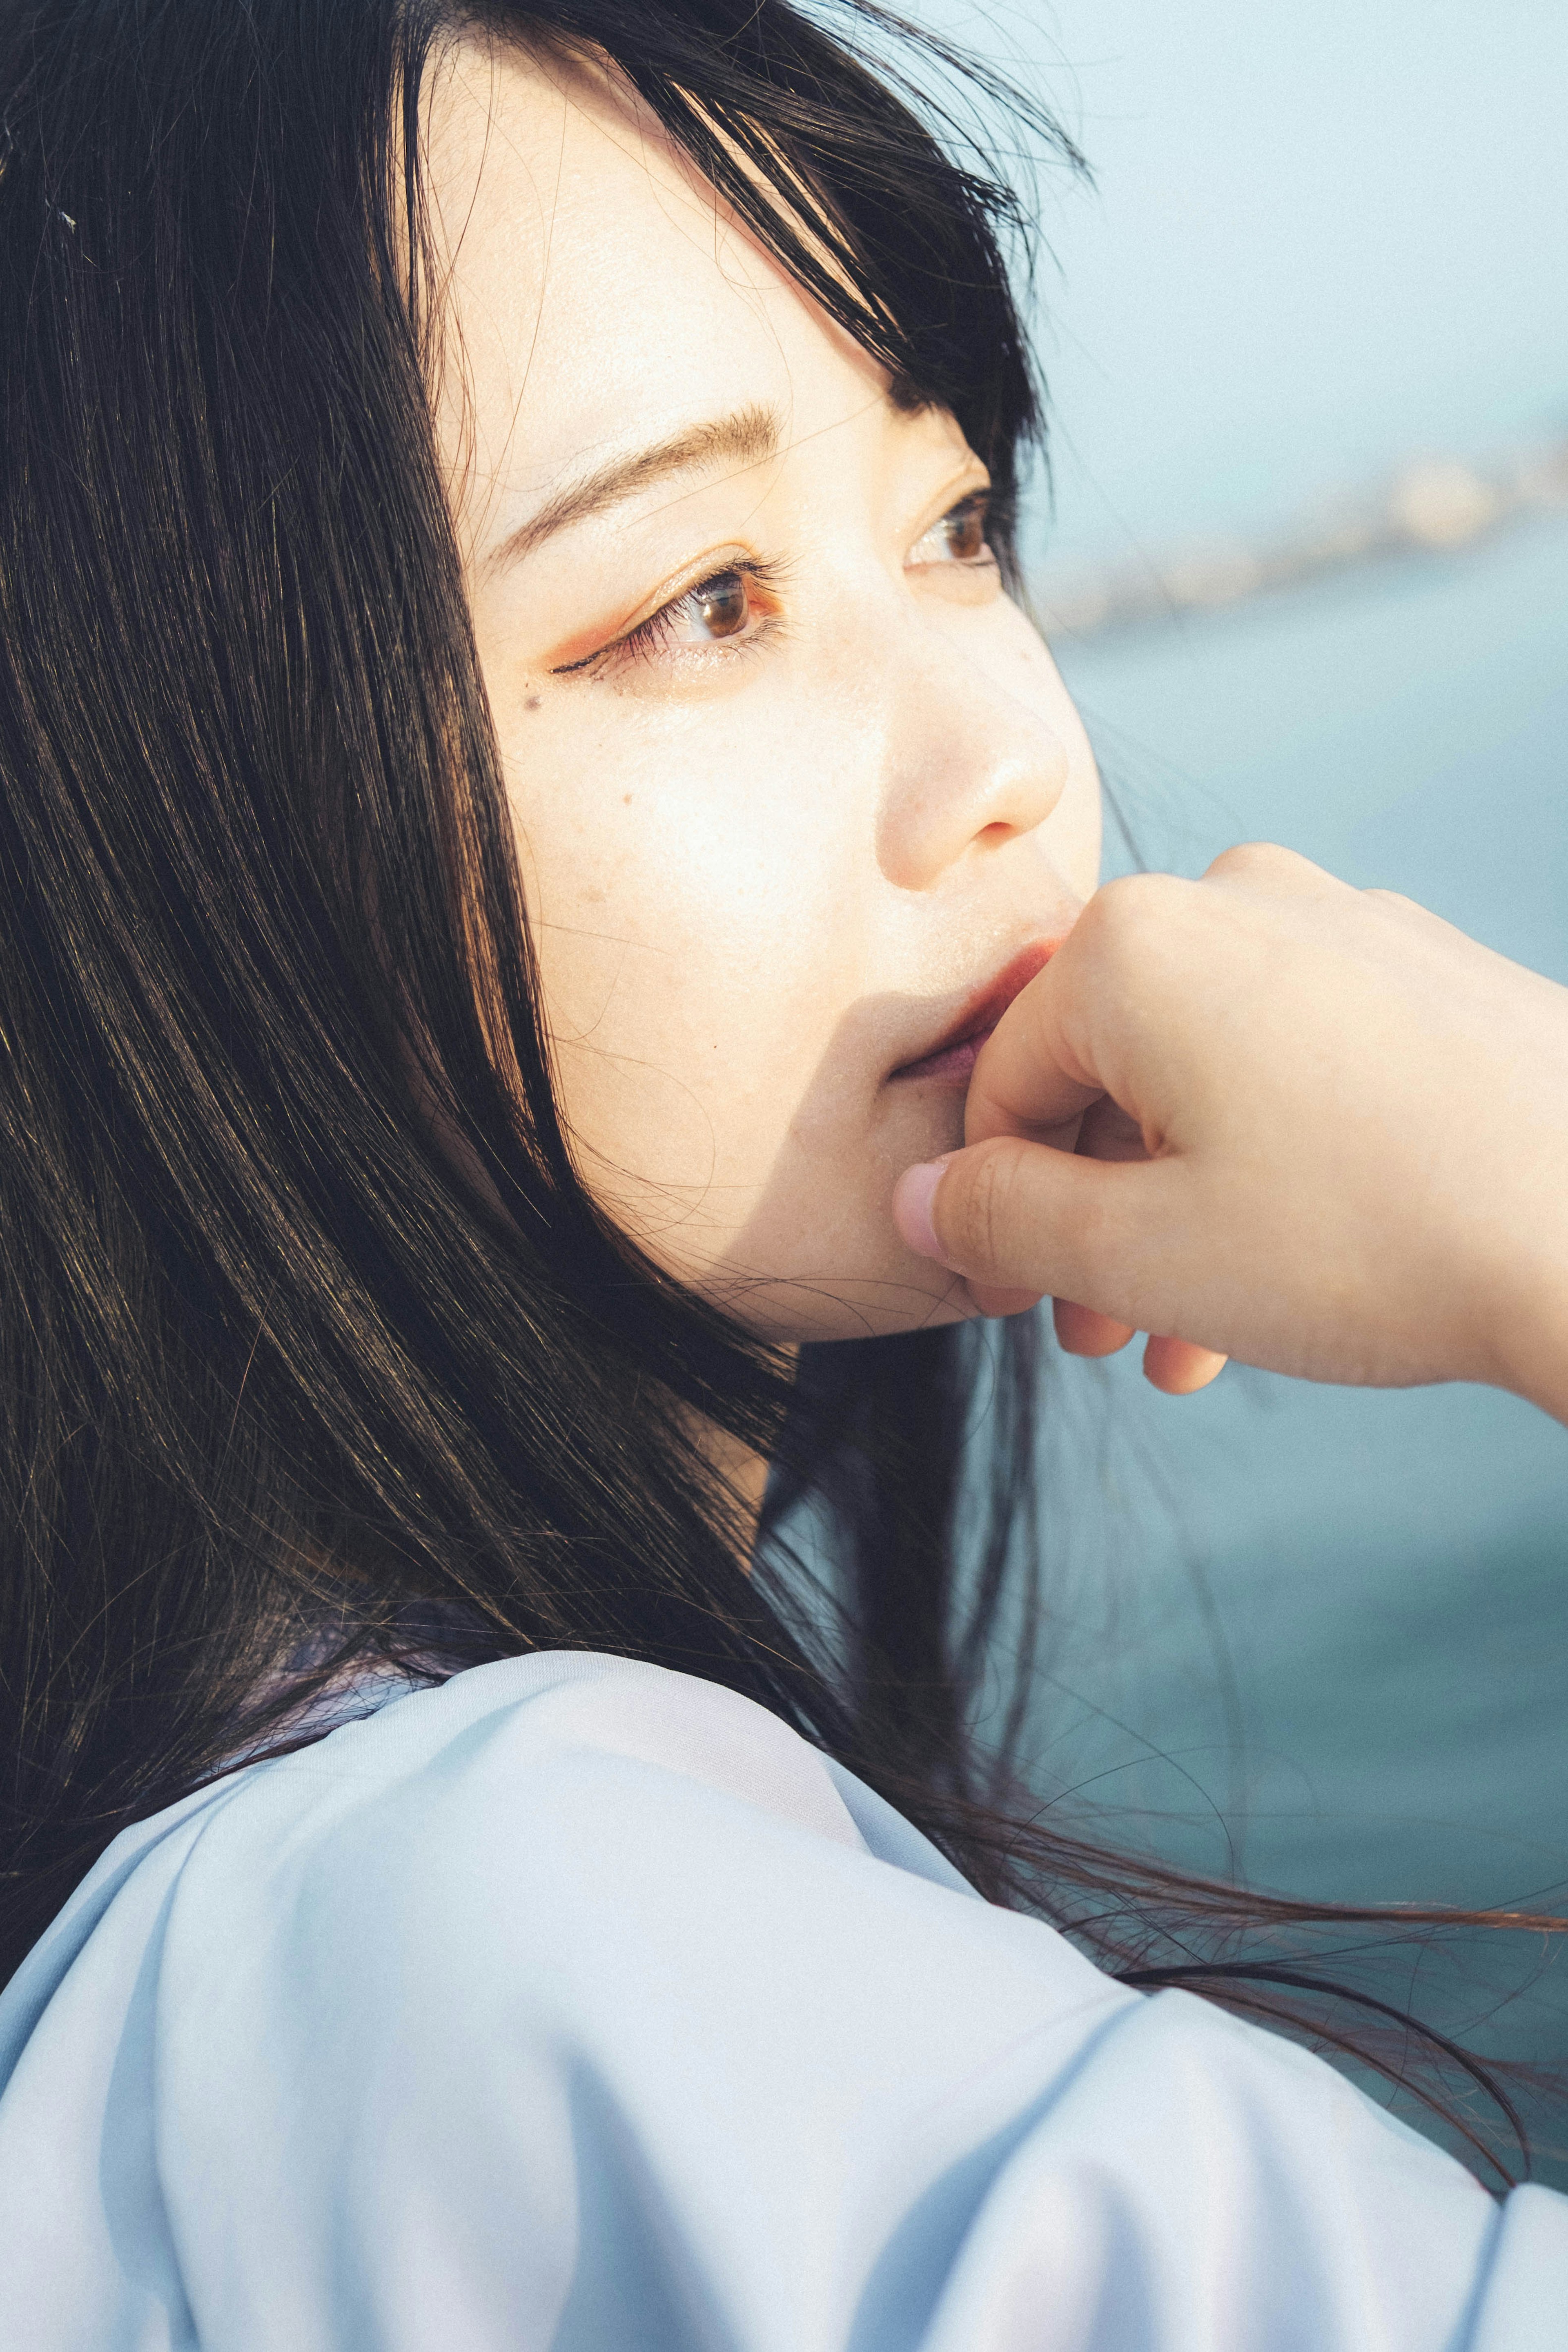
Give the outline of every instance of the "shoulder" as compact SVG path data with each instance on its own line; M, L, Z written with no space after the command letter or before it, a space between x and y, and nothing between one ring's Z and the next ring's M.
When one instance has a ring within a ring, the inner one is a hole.
M917 1832L777 1718L723 1687L630 1661L552 1653L472 1670L436 1690L403 1698L295 1757L264 1767L189 1844L172 1895L162 1968L183 2015L221 2015L238 2031L235 2002L274 2001L298 2020L297 1989L342 1983L352 2004L394 2003L400 2028L437 2042L489 2017L497 2033L552 2022L595 2042L647 2034L662 1999L671 2031L684 2011L716 2019L741 1983L751 2019L764 2006L803 2026L802 2005L837 2003L879 1948L902 1939L903 2009L956 2004L982 1947L995 1982L994 2034L1033 2018L1047 1990L1092 2002L1121 1996L1051 1931L982 1905ZM236 1946L253 1957L237 1974Z
M979 1904L915 1833L765 1711L718 1687L615 1659L556 1655L482 1667L339 1730L300 1755L249 1768L111 1851L37 1961L23 2010L9 1995L16 2059L0 2105L0 2255L23 2263L41 2299L66 2293L79 2318L39 2345L109 2340L125 2327L126 2260L190 2299L199 2340L337 2345L318 2315L427 2302L433 2274L453 2315L479 2295L511 2315L493 2341L543 2343L518 2315L560 2307L567 2275L620 2276L646 2233L754 2242L773 2294L799 2297L793 2245L832 2241L837 2200L883 2132L943 2101L956 2069L994 2073L1002 2052L1053 2017L1070 2048L1121 1994L1047 1930ZM245 2309L267 2312L271 2334L225 2333ZM983 2120L1006 2105L1000 2078L980 2095ZM353 2341L400 2343L356 2318ZM619 2342L595 2319L584 2343ZM650 2197L667 2222L637 2218Z
M1322 2064L1177 1994L1146 2000L1106 1980L1049 1927L979 1903L910 1828L766 1712L720 1688L617 1660L555 1655L479 1668L274 1763L249 1768L106 1859L41 1978L0 2112L0 2263L41 2316L25 2352L146 2337L154 2305L174 2340L408 2352L439 2340L486 2351L624 2352L716 2339L766 2352L918 2341L939 2352L1146 2352L1310 2340L1317 2352L1458 2345L1464 2311L1568 2295L1568 2210L1557 2199L1497 2210L1460 2169L1384 2118Z
M504 1954L515 1987L522 1960L546 1968L580 1936L597 1937L605 1912L651 1936L672 1910L688 1925L707 1898L733 1914L738 1889L750 1878L802 1900L807 1888L859 1882L887 1895L891 1877L907 1881L917 1900L937 1886L981 1908L936 1851L860 1785L768 1711L721 1686L626 1659L553 1652L472 1669L436 1689L403 1697L296 1755L259 1768L195 1837L181 1864L173 1940L201 1944L214 1917L246 1922L248 1943L292 1954L376 1919L384 1943L446 1958L455 1971L478 1972L489 1953Z

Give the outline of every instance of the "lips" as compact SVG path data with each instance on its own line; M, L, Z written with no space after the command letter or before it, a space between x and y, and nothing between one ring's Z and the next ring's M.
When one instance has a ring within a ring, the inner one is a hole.
M1054 940L1036 941L1021 950L979 992L919 1057L900 1065L889 1074L890 1081L925 1080L966 1084L981 1048L1008 1006L1051 958L1061 940Z

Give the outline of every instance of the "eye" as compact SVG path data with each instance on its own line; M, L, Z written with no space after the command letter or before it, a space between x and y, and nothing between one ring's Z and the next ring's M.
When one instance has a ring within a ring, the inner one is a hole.
M717 574L664 609L659 617L670 629L684 628L697 640L710 642L727 640L743 633L753 615L747 577L740 569L731 569Z
M956 503L921 535L906 560L907 569L931 565L959 564L973 568L993 568L996 561L985 537L990 510L990 493L981 490Z
M756 561L726 566L680 593L624 636L581 661L563 666L555 674L605 670L628 660L644 659L662 654L701 653L710 648L738 649L768 635L780 612L775 567Z

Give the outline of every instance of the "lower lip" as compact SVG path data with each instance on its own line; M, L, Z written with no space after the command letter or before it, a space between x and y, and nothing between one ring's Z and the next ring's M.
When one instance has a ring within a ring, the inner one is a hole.
M900 1082L928 1081L951 1087L967 1087L980 1051L992 1033L990 1028L898 1071L895 1076Z
M894 1081L928 1080L951 1087L967 1087L979 1054L1009 1004L1050 960L1061 943L1060 939L1038 941L1016 954L975 1008L973 1018L984 1024L970 1036L889 1074Z

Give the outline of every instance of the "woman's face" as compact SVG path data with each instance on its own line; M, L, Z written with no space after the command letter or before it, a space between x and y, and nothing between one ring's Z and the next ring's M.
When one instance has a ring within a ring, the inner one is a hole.
M505 767L565 1115L587 1183L652 1255L764 1334L784 1340L884 1333L973 1313L963 1284L903 1247L888 1206L899 1173L959 1142L972 1042L1065 933L1097 877L1098 782L1083 731L1039 635L1003 592L984 541L985 472L946 413L896 407L882 372L773 263L609 80L461 48L430 105L430 185L451 267L447 387L439 411L482 665Z

